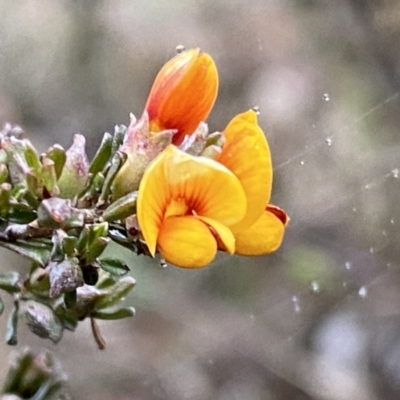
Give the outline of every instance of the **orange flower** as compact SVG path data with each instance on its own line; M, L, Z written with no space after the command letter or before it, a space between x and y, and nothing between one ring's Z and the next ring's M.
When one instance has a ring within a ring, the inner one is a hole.
M207 54L202 52L198 48L189 50L179 54L165 64L158 74L151 89L145 108L148 114L150 122L150 132L155 133L165 130L172 129L177 130L173 137L172 143L178 145L183 141L185 136L193 132L199 124L207 118L212 108L216 98L218 89L218 73L213 59Z
M140 184L137 208L137 216L142 233L150 252L154 256L157 248L166 260L178 266L195 268L204 266L211 262L215 255L218 247L233 254L235 238L229 228L242 220L246 213L247 202L243 188L235 175L222 165L215 161L204 157L195 157L178 150L174 145L170 145L147 169Z
M188 155L171 145L148 167L140 184L137 211L138 220L143 236L152 255L158 250L167 261L182 267L203 267L211 262L218 249L245 255L253 255L269 253L275 251L281 243L287 218L285 213L276 207L268 204L270 198L272 181L272 167L269 149L264 135L257 123L257 116L252 110L234 117L223 133L226 141L221 153L216 160Z

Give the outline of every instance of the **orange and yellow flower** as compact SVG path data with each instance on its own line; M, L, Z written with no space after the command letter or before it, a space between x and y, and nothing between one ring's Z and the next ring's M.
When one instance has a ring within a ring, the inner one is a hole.
M287 219L286 214L277 207L269 205L272 183L272 166L269 148L263 132L257 122L257 117L254 111L249 111L234 117L223 132L226 142L216 160L184 153L173 145L168 146L147 169L140 184L137 208L137 215L142 234L152 255L158 250L168 262L181 267L196 268L208 265L215 257L217 250L246 255L256 255L274 252L281 244Z
M180 53L164 65L158 74L150 91L145 108L150 122L150 133L157 133L161 131L172 129L177 130L172 139L172 143L178 145L182 142L185 136L193 132L199 124L207 118L214 104L218 89L218 74L216 66L212 58L206 53L202 52L197 48Z

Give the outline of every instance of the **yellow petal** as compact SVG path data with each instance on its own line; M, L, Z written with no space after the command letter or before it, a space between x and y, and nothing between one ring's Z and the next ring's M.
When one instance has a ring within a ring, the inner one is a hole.
M189 216L171 217L165 219L160 230L158 240L158 247L161 254L167 261L179 267L190 268L199 268L208 265L215 257L217 250L217 242L208 228L205 224L195 217Z
M200 220L207 224L215 236L218 244L218 248L231 254L235 253L235 238L231 230L227 227L219 222L214 220L210 218L198 216Z
M238 115L232 119L226 128L223 133L226 139L223 149L217 160L224 165L237 176L243 186L245 192L247 197L248 205L246 216L241 222L232 228L234 233L238 232L242 229L251 225L260 216L269 200L271 192L272 182L272 166L270 152L264 133L258 125L256 113L251 110Z
M173 144L180 144L186 135L192 133L198 125L208 117L216 98L218 89L218 73L213 59L208 54L201 52L199 48L186 51L178 55L165 64L157 76L149 95L145 109L149 113L150 123L150 131L157 132L167 129L178 129L173 138Z
M204 157L195 157L187 154L170 145L147 169L140 183L137 207L137 216L142 233L151 253L155 253L157 238L163 220L166 216L183 215L183 214L204 216L217 221L229 227L242 220L246 214L247 201L243 188L236 176L222 165L215 161Z
M259 255L271 253L278 249L282 242L284 234L284 225L280 219L272 212L267 209L263 213L255 223L254 223L248 228L235 235L236 239L236 246L235 253L243 255Z

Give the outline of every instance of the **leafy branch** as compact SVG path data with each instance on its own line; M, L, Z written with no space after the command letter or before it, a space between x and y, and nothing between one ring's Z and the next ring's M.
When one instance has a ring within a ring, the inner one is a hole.
M29 260L30 268L24 275L13 271L0 273L0 289L14 297L14 306L8 318L6 342L11 345L17 344L17 327L20 320L24 321L33 333L56 343L61 339L65 329L74 330L80 321L89 318L96 341L101 349L105 346L94 319L119 319L134 315L134 308L120 306L121 300L134 288L135 280L127 275L130 269L122 260L101 257L108 244L113 241L139 254L148 252L134 228L137 192L132 192L116 201L112 200L112 186L114 178L125 161L126 155L118 151L123 141L126 130L125 126L117 126L113 135L106 133L91 163L87 161L84 136L75 135L73 145L66 151L57 144L49 148L46 153L39 155L29 140L21 138L21 128L6 125L0 133L0 246L17 253ZM5 307L0 297L0 315Z

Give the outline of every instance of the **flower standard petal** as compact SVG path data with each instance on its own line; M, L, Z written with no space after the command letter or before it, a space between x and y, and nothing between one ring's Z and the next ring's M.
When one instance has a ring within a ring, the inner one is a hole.
M190 268L199 268L208 265L215 257L217 250L217 243L214 237L206 225L194 216L182 216L178 217L170 217L165 219L160 230L158 240L158 246L161 253L165 260L179 267Z
M235 175L222 165L215 161L205 157L195 157L187 154L179 150L174 146L170 146L168 150L172 156L167 158L164 164L164 169L166 178L169 183L169 188L171 196L171 201L178 199L186 202L189 212L197 215L211 218L220 222L225 225L230 226L242 220L246 212L247 202L244 191L239 181Z
M149 115L151 132L157 132L168 129L178 129L173 138L173 144L180 144L186 135L192 133L199 124L207 118L214 104L218 89L218 73L213 59L206 53L202 52L197 48L182 52L166 63L160 71L155 80L149 95L145 108Z
M269 200L272 186L272 165L269 147L263 132L257 123L257 117L255 112L251 110L238 115L232 119L226 128L223 133L226 139L223 150L216 160L224 165L237 176L241 183L247 196L248 206L247 212L245 218L238 224L231 228L235 233L255 222L261 214Z
M277 250L280 246L283 239L285 227L284 222L275 214L274 210L271 212L268 207L255 222L248 228L235 235L236 241L236 247L235 252L236 254L252 256L271 253Z
M140 183L137 207L137 214L140 227L151 254L155 253L158 236L164 219L168 217L183 215L194 215L210 218L229 227L242 220L246 213L247 201L243 188L236 176L222 165L217 162L204 157L195 157L187 154L170 145L147 169Z

